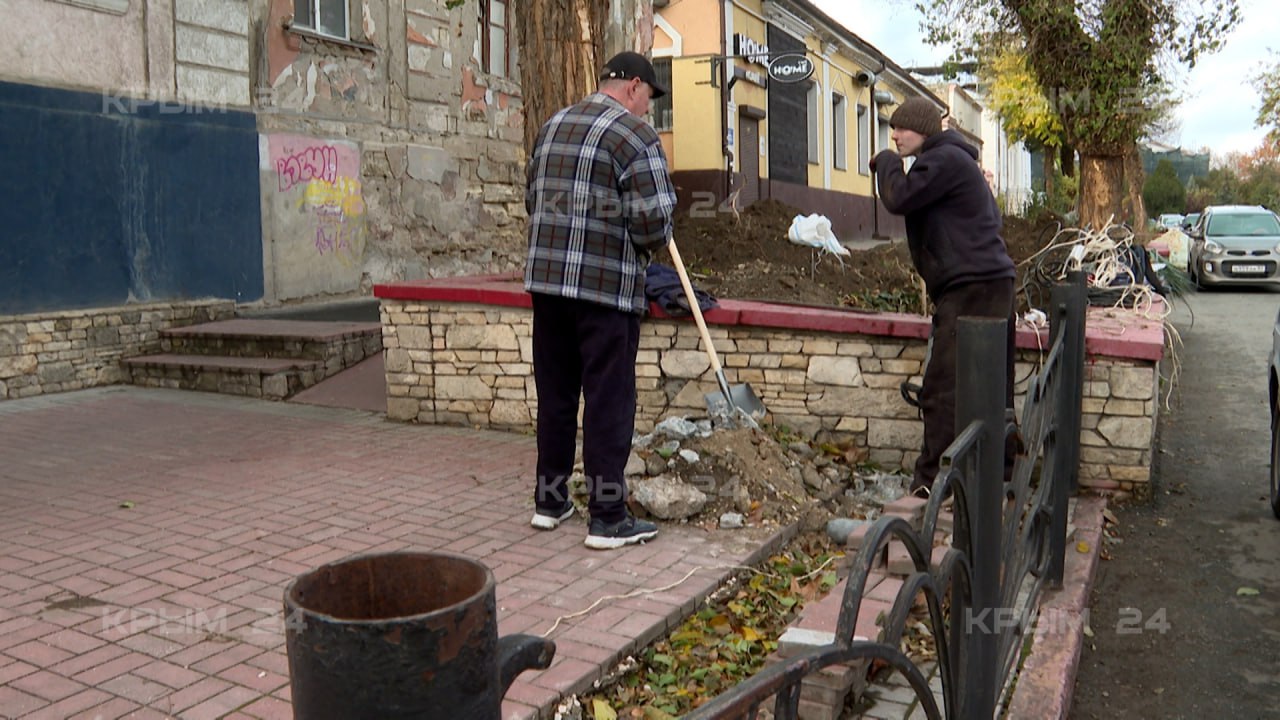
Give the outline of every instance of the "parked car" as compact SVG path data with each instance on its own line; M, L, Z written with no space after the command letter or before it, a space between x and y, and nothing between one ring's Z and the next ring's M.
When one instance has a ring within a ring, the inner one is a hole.
M1201 213L1188 213L1183 219L1180 225L1180 229L1185 233L1188 233L1194 227L1201 216Z
M1271 414L1271 445L1269 479L1271 508L1276 518L1280 520L1280 411L1278 394L1280 394L1280 314L1278 314L1272 332L1273 342L1269 362L1269 402Z
M1188 270L1198 288L1223 284L1280 284L1280 221L1275 214L1261 206L1224 205L1205 208L1196 224L1189 233L1190 239Z
M1178 228L1181 224L1184 218L1184 216L1180 214L1160 214L1157 219L1157 225L1165 229L1169 229Z

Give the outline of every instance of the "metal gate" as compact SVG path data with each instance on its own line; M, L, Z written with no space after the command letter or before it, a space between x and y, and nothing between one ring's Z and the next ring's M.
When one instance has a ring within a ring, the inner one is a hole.
M883 516L872 525L852 563L833 644L769 668L685 716L690 720L753 718L771 696L775 720L796 719L803 677L826 667L866 659L880 661L905 676L928 718L989 719L995 717L1001 688L1013 671L1046 581L1058 588L1062 582L1069 498L1078 480L1086 298L1083 273L1075 272L1052 289L1050 345L1039 372L1029 378L1020 425L1026 451L1017 458L1011 482L1004 483L1004 447L1018 426L1008 421L1004 404L1006 378L990 369L1005 366L1006 320L960 318L958 328L957 427L964 428L946 452L918 534L903 518ZM853 631L868 577L891 540L904 543L916 569L904 582L883 627L882 642L855 640ZM898 648L912 608L921 593L928 602L928 623L936 642L943 703L940 709L922 671ZM952 504L955 521L952 541L936 568L930 566L938 514L945 504Z

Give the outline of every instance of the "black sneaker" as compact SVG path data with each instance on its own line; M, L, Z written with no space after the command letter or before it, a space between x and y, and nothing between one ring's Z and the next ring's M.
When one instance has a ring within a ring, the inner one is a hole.
M568 520L574 513L574 506L570 504L563 510L558 512L551 510L536 509L530 523L532 527L543 530L553 530L562 522Z
M609 524L594 518L590 522L588 535L585 540L586 547L599 550L613 549L650 540L657 536L659 528L653 523L638 519L628 514L625 518L617 522Z

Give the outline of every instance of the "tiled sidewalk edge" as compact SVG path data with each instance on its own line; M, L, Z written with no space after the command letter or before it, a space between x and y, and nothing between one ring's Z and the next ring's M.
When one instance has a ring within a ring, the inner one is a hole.
M1074 532L1067 540L1063 585L1060 590L1048 590L1044 594L1031 650L1018 677L1017 686L1005 716L1022 720L1065 720L1069 715L1076 674L1082 649L1084 627L1101 547L1106 499L1097 497L1080 497L1077 502L1072 520Z

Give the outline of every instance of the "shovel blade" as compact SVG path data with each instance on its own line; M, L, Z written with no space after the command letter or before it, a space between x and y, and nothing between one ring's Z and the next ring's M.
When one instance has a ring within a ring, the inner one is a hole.
M706 394L705 399L709 413L713 417L732 417L736 412L740 411L757 423L765 418L767 411L763 403L748 384L729 385L729 393L728 397L721 391Z

